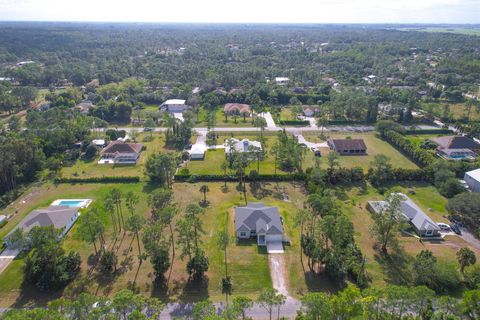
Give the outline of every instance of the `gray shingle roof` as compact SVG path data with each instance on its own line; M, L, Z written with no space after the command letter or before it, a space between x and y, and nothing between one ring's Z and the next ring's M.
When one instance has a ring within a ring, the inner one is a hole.
M399 194L405 199L400 203L402 215L419 231L432 230L440 230L437 224L420 208L407 196L403 194ZM369 201L370 206L377 212L385 208L389 204L385 201Z
M258 232L262 230L268 234L283 234L283 227L277 207L268 207L261 203L250 203L244 207L235 207L235 221L236 231L246 231L246 229Z
M78 215L78 208L74 207L62 206L51 206L44 209L38 209L33 211L26 216L5 238L7 238L12 234L14 230L18 228L22 228L24 232L27 232L36 226L41 226L41 227L53 225L56 229L61 229L69 225L72 221L76 219Z
M480 144L470 138L463 136L444 136L440 137L436 137L429 139L436 144L442 149L467 149L476 150L480 149Z

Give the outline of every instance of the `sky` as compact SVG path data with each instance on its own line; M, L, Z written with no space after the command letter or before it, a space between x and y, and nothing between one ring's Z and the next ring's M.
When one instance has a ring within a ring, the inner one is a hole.
M441 23L464 24L480 23L480 0L238 0L234 1L230 0L0 0L0 20L57 21L97 21L120 22L173 22L234 23Z

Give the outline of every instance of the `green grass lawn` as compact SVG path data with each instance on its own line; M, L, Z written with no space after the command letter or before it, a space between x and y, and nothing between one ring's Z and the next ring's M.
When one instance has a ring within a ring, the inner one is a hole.
M130 233L113 241L113 229L108 215L102 211L101 216L106 226L107 245L117 252L119 265L123 263L127 266L124 272L115 277L114 281L105 282L98 278L95 272L88 272L93 266L88 262L94 246L79 240L76 224L66 237L64 244L65 249L79 251L82 258L82 271L75 281L68 285L62 292L42 293L30 287L22 287L22 259L15 260L0 276L0 306L24 306L44 303L59 296L74 297L80 292L87 291L101 296L110 295L121 289L128 287L135 278L139 292L148 296L157 296L168 301L175 300L189 301L209 298L215 301L223 300L220 285L224 270L223 253L216 245L216 235L228 226L232 238L234 237L233 226L233 206L244 204L242 193L236 190L236 184L228 183L228 192L222 192L223 183L208 183L210 191L206 196L210 203L202 218L205 231L202 244L210 260L207 284L191 286L187 283L187 274L185 270L186 261L182 261L177 254L168 293L156 289L153 284L153 271L148 260L139 267L136 246L132 245L134 239ZM93 198L92 206L101 207L104 198L113 187L117 187L124 193L131 191L140 196L137 212L148 218L150 214L147 203L147 198L152 188L144 183L135 184L79 184L75 185L63 184L56 186L49 184L43 185L29 198L28 202L18 207L18 213L1 232L6 233L28 213L34 208L47 206L54 200L60 198ZM267 255L254 244L239 245L233 240L228 249L229 270L234 284L234 295L247 295L255 298L263 288L271 286ZM284 219L286 232L294 244L286 250L285 256L292 261L291 269L294 275L302 269L298 261L299 249L298 232L293 226L293 217L298 208L302 206L305 197L301 186L287 183L264 183L256 186L248 186L247 194L249 201L264 201L267 205L278 206ZM185 184L174 184L175 198L182 212L189 203L202 201L203 196L199 191L201 184ZM297 279L290 284L295 288L307 286ZM288 194L288 202L283 199L283 194Z
M136 165L114 165L104 164L100 165L96 163L100 160L100 156L91 161L79 160L72 166L62 168L60 173L62 177L90 178L91 177L114 176L138 176L143 178L144 165L149 155L159 152L174 151L165 149L165 144L164 135L160 133L152 133L154 140L147 142L143 141L145 137L149 137L150 133L140 133L137 139L137 143L141 143L145 146L146 150L142 151L140 158Z
M233 127L231 128L239 127L253 127L252 121L252 117L246 117L245 120L242 116L238 116L236 119L232 116L228 116L226 121L225 116L223 110L223 106L218 106L215 112L215 127ZM201 109L198 116L197 122L195 126L198 127L207 127L206 116L206 111L203 109Z
M343 200L342 207L345 213L351 217L355 230L355 239L366 258L367 271L373 287L381 287L391 284L402 284L402 279L409 279L412 271L409 264L415 256L423 249L431 250L441 263L450 264L456 264L455 252L462 246L468 246L463 240L455 236L447 237L445 241L430 242L426 241L420 242L418 238L403 234L399 235L400 251L392 251L391 255L397 257L403 256L402 259L387 261L378 254L378 250L374 248L375 241L370 232L370 228L373 223L370 213L366 210L367 200L382 200L386 197L380 194L373 188L369 186L354 186L349 188L336 188L337 196ZM443 217L447 214L445 208L447 201L432 185L412 182L393 187L392 190L405 193L426 213L436 222L449 222ZM408 190L413 190L416 194L409 194ZM478 251L471 247L478 255Z
M361 167L365 170L369 168L371 163L376 155L383 154L390 158L391 162L394 167L413 169L418 168L415 164L388 143L378 138L375 133L329 133L328 134L330 138L339 139L350 137L353 139L363 139L367 147L367 155L345 156L340 156L340 165L348 168ZM327 167L327 162L326 157L329 151L328 148L321 148L322 156L320 160L322 167ZM325 140L320 139L317 134L309 134L304 136L307 141L316 142L324 142ZM307 152L306 167L312 166L315 162L315 158L312 152Z

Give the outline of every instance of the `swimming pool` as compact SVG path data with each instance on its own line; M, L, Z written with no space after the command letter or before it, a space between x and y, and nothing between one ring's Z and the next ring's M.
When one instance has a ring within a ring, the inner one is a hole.
M89 206L92 201L91 199L57 199L50 205L57 206L65 206L72 207L85 208Z

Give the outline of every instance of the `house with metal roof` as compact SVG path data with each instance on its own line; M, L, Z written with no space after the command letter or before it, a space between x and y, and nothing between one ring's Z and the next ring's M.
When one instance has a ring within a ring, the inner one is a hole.
M76 221L79 216L79 208L77 207L61 206L53 205L47 208L33 210L11 231L5 236L4 241L8 247L8 239L16 229L20 228L26 233L36 226L41 227L52 226L57 229L62 229L62 237L67 233Z
M173 113L181 113L191 108L186 104L186 100L182 99L169 99L160 105L160 109L163 110Z
M245 153L250 153L254 152L255 148L257 150L261 150L262 148L261 142L257 141L251 141L247 139L240 140L233 138L228 138L230 139L226 139L224 144L225 148L225 153L228 158L232 152Z
M422 237L436 237L440 236L440 227L420 208L407 196L405 194L399 193L403 200L400 203L400 211L403 216L410 224L418 235ZM387 201L369 201L367 205L367 209L373 212L379 213L384 211L389 205Z
M472 170L465 173L464 178L465 183L467 184L469 189L474 192L480 192L480 168L478 169Z
M138 160L143 149L143 145L136 143L126 143L120 140L116 140L110 142L101 152L101 158L98 163L101 164L136 164L137 160Z
M367 147L363 139L327 139L327 143L331 151L335 151L342 155L365 155L367 152Z
M254 238L259 246L266 246L268 253L283 253L284 230L283 223L278 211L278 207L270 207L266 206L262 203L248 203L248 205L243 207L235 207L235 226L237 240Z

